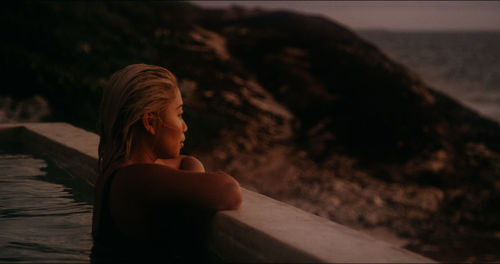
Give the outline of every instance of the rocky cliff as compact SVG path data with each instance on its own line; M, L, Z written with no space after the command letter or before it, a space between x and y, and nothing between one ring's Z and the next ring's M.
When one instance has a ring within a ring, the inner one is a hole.
M222 168L238 178L244 186L346 225L363 230L435 259L444 261L471 260L500 260L499 215L498 211L500 184L500 125L485 119L430 87L407 67L391 60L376 47L346 28L328 19L291 13L233 8L226 10L206 10L183 3L23 3L11 3L0 11L4 36L0 48L5 83L1 91L5 109L22 119L23 104L32 101L49 104L50 112L43 120L67 121L93 131L103 83L112 72L128 64L140 62L165 66L178 75L186 106L186 118L189 128L186 152L196 155L211 169Z

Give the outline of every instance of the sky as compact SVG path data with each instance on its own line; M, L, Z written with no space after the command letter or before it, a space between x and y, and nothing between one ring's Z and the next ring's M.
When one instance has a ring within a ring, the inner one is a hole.
M257 8L272 10L292 10L298 12L325 16L354 30L373 29L415 31L425 30L423 31L462 30L470 31L483 30L491 30L500 31L500 1L189 1L194 4L208 8L225 8L234 5L250 8Z

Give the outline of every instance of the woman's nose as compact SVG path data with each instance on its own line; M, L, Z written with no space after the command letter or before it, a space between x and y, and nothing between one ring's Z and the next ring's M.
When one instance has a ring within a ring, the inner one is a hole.
M185 133L188 129L188 127L185 121L183 119L183 132Z

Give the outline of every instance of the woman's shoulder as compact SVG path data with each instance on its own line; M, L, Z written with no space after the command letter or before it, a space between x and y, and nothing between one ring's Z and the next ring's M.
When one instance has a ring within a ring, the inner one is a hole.
M121 167L116 170L114 174L113 185L118 185L120 186L128 184L136 185L142 182L150 182L159 177L168 177L169 174L175 173L175 169L171 167L164 165L152 163L137 163Z
M157 200L167 199L169 195L178 196L179 191L177 190L179 185L186 185L189 183L182 183L188 179L179 174L179 170L174 169L170 167L158 164L148 163L136 164L128 165L117 170L111 185L110 194L117 201L129 201L137 202L142 205L145 205L153 203Z
M129 188L138 189L142 187L148 190L152 190L158 188L172 187L179 184L188 183L198 180L201 175L205 171L202 164L196 158L188 156L177 157L179 165L174 166L176 162L169 160L165 163L156 161L155 163L137 163L121 167L115 171L115 175L113 181L113 186L120 188Z

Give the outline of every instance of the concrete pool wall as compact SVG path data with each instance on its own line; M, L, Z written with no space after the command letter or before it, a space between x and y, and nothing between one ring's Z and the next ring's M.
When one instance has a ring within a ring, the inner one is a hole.
M211 230L210 245L226 262L286 262L301 263L305 262L342 263L437 263L432 260L396 246L373 238L368 235L307 212L257 193L242 188L243 202L240 210L219 212L214 217ZM98 141L99 137L95 134L65 123L8 123L0 125L0 144L7 143L21 144L29 150L38 153L43 153L59 166L71 174L82 178L93 185L97 176L96 168Z

